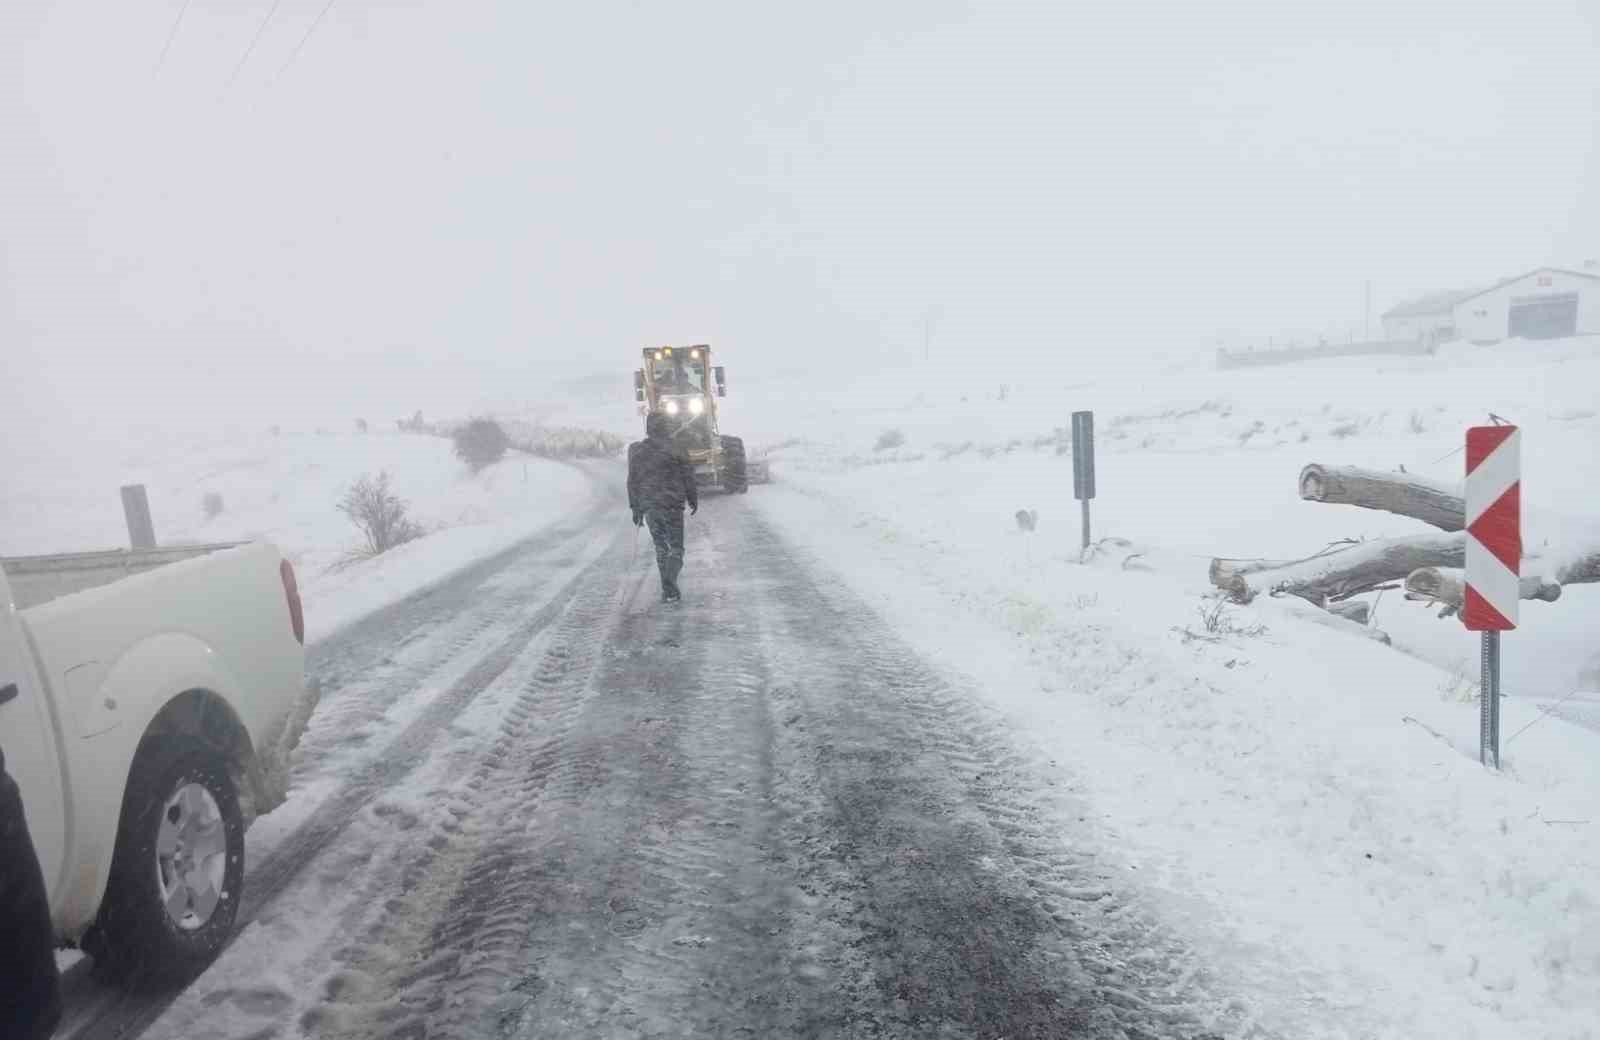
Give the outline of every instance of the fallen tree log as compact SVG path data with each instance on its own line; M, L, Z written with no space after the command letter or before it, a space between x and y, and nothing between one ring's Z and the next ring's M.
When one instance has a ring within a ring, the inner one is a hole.
M1213 583L1237 603L1247 603L1262 592L1272 595L1294 595L1320 606L1402 581L1415 570L1428 567L1461 568L1464 564L1464 536L1458 533L1370 540L1276 567L1240 572L1236 569L1225 569L1220 575L1213 561Z
M1209 577L1213 585L1220 588L1228 588L1235 580L1258 572L1285 568L1333 554L1347 547L1359 544L1356 539L1338 542L1311 556L1293 560L1242 558L1214 558L1210 564Z
M1454 612L1460 609L1464 601L1465 571L1453 568L1428 567L1417 569L1406 576L1404 584L1405 596L1408 600L1420 600L1442 604ZM1561 585L1539 575L1526 575L1521 577L1519 595L1521 599L1554 602L1561 597Z
M1328 612L1352 622L1362 625L1368 624L1370 620L1372 605L1366 601L1353 600L1345 602L1329 604L1327 608Z
M1563 585L1600 583L1600 547L1594 550L1582 552L1557 565L1553 574L1554 580Z
M1345 466L1331 466L1313 463L1303 467L1299 480L1299 495L1304 500L1335 504L1345 504L1414 518L1446 532L1460 531L1465 527L1464 502L1460 485L1405 473L1390 473Z

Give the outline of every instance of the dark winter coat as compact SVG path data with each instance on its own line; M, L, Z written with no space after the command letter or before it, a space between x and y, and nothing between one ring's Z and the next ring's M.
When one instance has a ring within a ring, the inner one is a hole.
M651 437L630 445L628 453L628 495L630 509L636 514L652 511L681 511L685 504L698 508L698 496L692 465L684 455L676 450L668 438Z
M4 754L0 750L0 937L0 1023L0 1035L28 1040L43 1040L51 1035L61 1016L61 1002L47 895L40 866L26 826L20 792L14 781L4 770Z

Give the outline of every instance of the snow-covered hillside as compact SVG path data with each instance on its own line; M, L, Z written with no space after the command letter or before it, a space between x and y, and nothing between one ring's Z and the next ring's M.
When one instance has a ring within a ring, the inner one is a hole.
M1375 625L1393 635L1394 648L1311 622L1304 604L1266 599L1226 610L1216 633L1200 617L1212 555L1300 557L1338 539L1422 531L1415 520L1298 500L1297 473L1306 462L1355 464L1460 479L1463 428L1494 413L1523 425L1530 552L1554 552L1577 531L1552 517L1600 519L1600 342L1457 347L1433 358L1342 361L1239 372L1151 371L1136 379L1058 372L1008 380L973 358L935 374L915 369L870 386L837 381L831 398L795 393L762 415L777 484L751 492L782 529L890 617L930 656L975 681L1042 757L1057 764L1076 827L1093 825L1126 854L1119 883L1142 892L1193 933L1220 967L1256 983L1259 1016L1298 1036L1427 1037L1595 1037L1600 1014L1600 734L1542 714L1552 700L1600 701L1582 675L1600 653L1600 586L1569 587L1558 604L1524 603L1521 629L1506 636L1505 772L1491 775L1477 764L1476 636L1391 592L1376 605ZM1100 440L1094 535L1127 539L1143 554L1125 569L1121 552L1081 566L1069 455L1058 454L1056 432L1078 408L1095 409ZM1017 509L1038 509L1038 531L1025 535L1013 517ZM900 431L905 443L876 450L885 432Z
M118 488L129 483L146 484L159 541L164 545L269 538L295 563L306 600L308 637L313 640L583 508L600 485L574 467L515 454L475 475L453 455L450 441L425 435L237 431L219 434L180 434L147 429L115 444L44 445L9 458L5 497L0 498L0 556L117 548L127 544ZM394 492L410 504L410 514L428 530L427 536L370 561L348 562L361 537L336 505L345 488L362 475L389 472ZM221 512L208 517L204 499L220 495Z

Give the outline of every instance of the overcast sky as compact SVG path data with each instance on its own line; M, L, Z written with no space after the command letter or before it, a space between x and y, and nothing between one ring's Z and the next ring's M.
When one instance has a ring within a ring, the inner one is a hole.
M879 365L920 355L926 323L940 357L971 349L998 362L1053 353L1096 365L1118 356L1205 350L1225 340L1360 326L1367 279L1378 311L1415 291L1479 283L1540 264L1600 255L1600 5L1591 0L1128 3L549 3L503 0L9 0L0 9L1 434L65 423L114 429L131 413L257 424L309 416L457 414L579 372L615 369L623 386L641 345L710 340L734 371L792 364L814 350L830 365Z

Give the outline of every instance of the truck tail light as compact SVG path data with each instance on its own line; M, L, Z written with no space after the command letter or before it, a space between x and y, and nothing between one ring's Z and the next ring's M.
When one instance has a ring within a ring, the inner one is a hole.
M304 646L304 623L303 608L294 569L286 558L280 565L280 573L288 607L292 631L298 643Z

